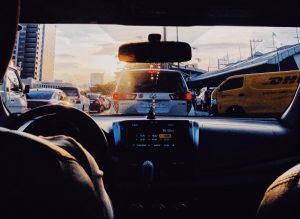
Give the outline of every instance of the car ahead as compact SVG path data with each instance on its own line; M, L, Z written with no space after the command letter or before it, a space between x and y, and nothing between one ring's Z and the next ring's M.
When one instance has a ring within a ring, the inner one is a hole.
M156 115L188 115L192 106L192 95L189 91L181 73L177 71L163 69L143 69L139 70L124 71L119 80L115 91L112 96L112 101L111 114L147 114L152 106L154 106Z
M88 97L90 102L89 109L90 112L97 112L99 113L104 111L105 110L104 101L102 97L101 99L101 95L96 93L88 93L87 96Z
M205 87L200 90L200 94L196 97L196 106L197 110L206 111L210 111L211 101L211 93L213 92L214 88L208 87L210 88Z
M71 101L74 107L80 110L85 111L89 111L89 107L90 103L89 99L80 93L80 90L76 87L60 87L59 89L65 92L65 93Z
M204 108L204 103L205 99L204 97L204 93L206 89L207 88L202 88L199 93L199 94L196 98L196 109L198 110L202 110L203 112Z
M28 110L41 106L48 105L56 105L71 106L71 103L69 99L63 91L58 89L44 88L38 88L36 89L30 89L30 90L27 94L27 100Z
M108 97L106 96L100 96L100 98L103 103L103 105L105 109L106 110L110 109L111 105L111 103Z

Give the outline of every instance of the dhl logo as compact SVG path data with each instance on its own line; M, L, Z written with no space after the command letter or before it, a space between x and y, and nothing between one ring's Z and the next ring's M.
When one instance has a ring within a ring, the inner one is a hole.
M272 85L285 84L289 84L300 83L300 76L296 76L298 75L294 76L290 76L280 77L281 76L275 77L271 77L267 80L269 80L269 82L265 82L261 84L264 85Z

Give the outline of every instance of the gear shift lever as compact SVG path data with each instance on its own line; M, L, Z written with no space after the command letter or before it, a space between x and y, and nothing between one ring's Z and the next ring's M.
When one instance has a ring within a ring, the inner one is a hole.
M151 186L153 180L154 170L154 165L151 161L147 160L143 162L142 167L142 172L144 181L147 187L151 187Z

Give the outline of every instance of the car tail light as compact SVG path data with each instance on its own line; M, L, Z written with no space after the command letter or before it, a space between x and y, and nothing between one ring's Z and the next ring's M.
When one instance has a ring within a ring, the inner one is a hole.
M119 100L120 98L120 94L118 92L114 92L112 96L112 99L115 100Z
M175 93L169 94L171 100L185 100L190 101L192 100L192 96L191 92L186 92L188 93L178 94Z
M192 93L191 92L187 92L185 96L185 98L187 101L191 101L192 99Z
M146 71L148 72L146 73L153 74L157 74L161 71L157 70L151 69Z
M113 92L112 98L114 101L123 100L134 100L136 98L137 94L129 94L121 95L120 93L116 92L114 94Z

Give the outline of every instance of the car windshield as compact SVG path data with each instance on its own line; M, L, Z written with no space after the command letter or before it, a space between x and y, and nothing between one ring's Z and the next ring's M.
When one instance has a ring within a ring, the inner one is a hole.
M31 91L27 94L29 100L30 99L35 99L48 100L52 98L53 94L53 92L49 91Z
M147 93L152 92L173 93L183 93L187 91L186 85L180 73L178 72L167 72L151 70L149 71L145 70L141 71L123 72L121 78L117 88L116 89L117 92L126 93Z
M74 107L88 111L94 116L137 115L145 115L154 104L155 114L161 116L223 117L274 118L280 117L289 106L294 96L300 80L300 46L297 28L283 27L204 26L178 27L103 25L89 24L22 24L22 29L19 33L13 60L23 82L34 88L52 88L61 89L70 97L79 96L79 89L82 97L73 101ZM189 43L192 51L192 59L186 62L152 63L126 63L118 60L118 49L120 45L135 42L148 42L148 34L156 33L162 35L162 41L180 41ZM84 96L94 99L97 95L93 94L98 94L107 98L99 105L91 107ZM32 33L37 33L29 40L39 42L35 44L28 43L27 38ZM34 50L37 62L29 58ZM30 98L36 98L30 93ZM40 45L32 49L33 45Z
M64 92L67 96L72 97L78 96L78 92L77 89L67 88L59 88L64 91Z

